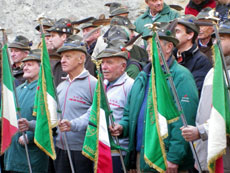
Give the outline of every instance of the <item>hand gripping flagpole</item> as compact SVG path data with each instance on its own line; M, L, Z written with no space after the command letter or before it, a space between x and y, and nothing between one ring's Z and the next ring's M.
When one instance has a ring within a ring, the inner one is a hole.
M32 173L32 169L29 155L27 142L25 132L22 132L23 138L26 154L28 164L29 170L30 173ZM15 82L13 82L13 87L15 95L16 106L17 108L17 113L20 119L22 118L19 105L18 100L17 94L16 91ZM7 36L5 32L5 29L1 29L0 30L2 30L3 36L3 45L7 44ZM10 62L8 50L7 48L7 54L8 62ZM11 72L12 75L12 69L10 66L9 68Z
M66 132L63 133L64 138L64 142L66 147L67 153L69 160L72 173L75 173L73 164L71 155L67 139ZM62 114L62 113L59 101L57 94L56 88L54 80L54 77L53 79L53 83L55 91L55 95L57 103L57 112L59 115L61 121L63 119ZM37 20L39 21L41 34L43 37L44 33L44 30L42 22L43 17L41 17Z
M164 65L168 78L170 86L172 90L173 96L176 102L177 107L179 112L180 112L180 116L183 123L183 126L186 127L188 126L187 122L184 115L182 107L180 103L178 95L173 81L172 76L170 72L169 68L164 56L161 45L160 44L159 38L158 34L156 30L157 30L157 24L154 24L150 26L146 26L149 27L155 34L156 32L156 38L155 36L156 41L162 61L163 61ZM200 163L194 146L193 144L194 143L190 141L189 144L192 151L193 155L195 159L195 161L198 167L198 171L201 173L202 171ZM172 23L171 26L175 25L177 23ZM175 22L177 22L176 20Z
M105 94L105 96L106 104L110 113L110 115L109 116L112 127L116 126L115 125L113 118L113 116L111 112L111 108L110 108L107 96L104 85L102 85L103 90ZM103 81L100 69L100 65L102 61L103 60L93 60L93 61L96 65L97 70L101 81ZM126 170L126 168L124 162L124 161L121 150L119 148L118 150L122 166L124 173L128 172ZM119 142L118 137L114 137L117 145L120 146Z

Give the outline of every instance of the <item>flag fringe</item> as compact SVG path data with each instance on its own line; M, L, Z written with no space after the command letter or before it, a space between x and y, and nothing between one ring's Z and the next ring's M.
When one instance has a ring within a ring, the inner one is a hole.
M179 117L176 117L176 118L169 120L167 120L167 123L170 124L175 122L179 120Z
M82 150L82 155L83 155L89 159L93 161L95 161L94 158L93 158L87 154L87 153Z
M99 140L99 135L100 119L100 113L101 97L101 83L99 73L98 76L98 87L96 93L97 91L97 128L98 126L97 131L97 136L96 151L95 156L94 171L95 173L97 172L98 162L99 150L98 152Z
M153 96L152 94L153 100L153 104L155 113L156 123L157 131L160 143L161 148L164 161L166 169L167 169L166 155L164 143L162 138L161 137L159 122L157 103L156 87L155 74L153 69L152 72L152 85L153 93L152 91Z
M54 160L56 159L56 153L54 148L53 137L51 128L50 117L50 113L48 109L47 100L47 96L46 83L44 73L43 60L44 62L43 57L43 53L41 59L42 60L41 65L42 81L42 88L41 88L43 93L44 99L44 103L46 114L46 115L48 122L49 135L49 139L51 144L51 149L53 154L49 153L44 147L42 147L40 143L34 138L34 141L37 146L48 155ZM43 45L44 41L44 39L42 43Z
M52 129L58 126L58 122L57 122L53 124L49 123L51 124L51 127Z
M56 154L54 151L54 154L50 154L44 147L42 147L36 139L34 139L34 143L44 152L50 157L54 160L56 159Z
M226 153L226 149L223 150L213 157L208 161L208 169L210 173L215 173L216 165L216 163L215 163L217 159L218 159ZM213 164L214 164L214 168L212 169L210 165Z
M161 136L160 131L159 120L158 113L157 102L156 87L155 74L153 69L152 72L152 76L150 80L152 80L152 91L153 105L155 117L157 132L160 144L161 150L163 157L165 165L166 169L167 168L166 155L164 144L164 143ZM158 166L151 162L147 157L148 156L144 156L144 159L147 164L151 167L152 167L158 171L160 172L164 172L163 169L162 169Z
M51 145L52 152L55 154L55 159L56 157L56 155L54 147L53 138L51 127L50 113L48 108L47 101L47 92L44 73L44 67L41 68L43 68L42 73L42 88L44 95L45 105L45 109L47 114L45 115L47 115L48 123L49 130L49 134ZM42 60L43 62L43 58L42 56ZM43 41L44 43L44 40ZM43 57L43 54L42 55Z
M148 165L156 170L161 173L166 172L158 166L153 163L148 159L146 155L144 155L144 159L145 161Z

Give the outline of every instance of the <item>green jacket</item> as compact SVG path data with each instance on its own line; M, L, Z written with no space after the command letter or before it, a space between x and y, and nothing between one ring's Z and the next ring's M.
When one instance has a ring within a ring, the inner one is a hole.
M164 6L162 11L158 13L154 19L153 20L151 15L150 17L150 10L148 6L147 11L146 9L145 13L138 17L134 23L134 24L136 27L136 32L141 33L143 32L142 36L143 35L149 34L150 30L144 26L147 24L151 24L155 22L168 22L174 19L179 17L180 16L178 12L172 9L166 4L164 2Z
M9 149L5 152L4 161L5 165L5 169L8 170L16 172L29 172L27 160L26 156L25 147L19 144L18 139L23 134L19 132L18 131L12 139L11 147L10 145ZM25 118L30 121L30 120L34 120L37 118L33 116L32 116L34 101L37 85L37 80L30 83L27 83L27 81L21 85L17 87L17 94L22 118ZM38 148L34 142L34 132L30 131L26 131L26 134L28 137L29 142L28 147L29 155L32 169L33 173L49 172L48 171L48 157L43 151Z
M145 67L144 71L140 72L134 83L131 91L128 98L127 104L124 111L124 115L122 119L119 124L123 125L123 132L122 137L126 137L129 136L129 146L127 154L125 158L125 163L128 169L135 168L136 157L136 129L139 113L144 97L147 80L147 75L151 69L151 64L149 64ZM186 69L182 66L178 64L174 59L170 67L170 71L184 112L187 121L189 125L195 125L195 119L198 102L198 94L195 82L191 73ZM168 138L164 139L165 146L167 153L167 160L171 162L179 165L179 170L184 170L192 167L194 163L193 157L189 145L189 143L185 141L181 134L180 127L184 126L180 118L179 120L175 122L168 125ZM140 162L142 171L155 171L149 167L145 163L143 155L143 150L144 146L142 146L141 153L141 158Z

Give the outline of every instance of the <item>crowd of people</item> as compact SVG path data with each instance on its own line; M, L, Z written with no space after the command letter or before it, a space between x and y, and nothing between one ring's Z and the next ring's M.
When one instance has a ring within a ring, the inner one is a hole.
M82 149L87 128L97 80L97 70L93 60L101 60L101 69L109 105L113 114L115 125L109 127L109 133L115 137L119 137L119 144L127 150L122 152L126 169L130 172L158 172L144 161L144 148L145 122L147 111L147 99L152 66L152 53L151 40L154 32L146 25L157 23L157 32L162 53L159 57L162 69L165 70L162 60L164 56L169 68L188 126L184 127L181 119L168 125L168 136L164 141L167 163L167 173L186 172L198 172L198 170L188 141L194 141L201 167L203 172L208 172L207 161L208 121L210 117L212 104L213 54L212 46L216 41L214 26L217 26L223 52L226 62L230 52L230 31L229 6L228 2L211 0L190 0L185 9L185 14L179 11L179 6L169 6L162 0L145 0L147 7L146 11L136 19L133 24L129 19L129 12L128 7L116 2L104 4L109 8L110 15L107 20L103 14L98 18L90 17L77 21L71 21L65 18L55 20L47 18L42 18L40 23L35 28L38 32L45 33L45 40L48 51L55 84L62 114L57 126L53 131L53 137L57 157L54 161L34 144L34 132L36 124L36 117L32 116L37 83L41 59L41 44L35 49L31 49L32 43L26 36L19 35L8 45L12 62L12 70L17 88L17 94L22 118L18 119L19 130L13 138L10 146L1 158L1 164L2 172L29 172L24 146L27 142L33 172L72 172L64 143L64 134L65 132L75 172L84 173L94 172L94 163L82 154ZM124 172L118 151L111 151L114 173L120 173ZM230 154L228 148L227 153L224 157L224 172L230 172ZM25 132L26 140L23 140L22 132ZM227 137L228 146L230 141Z

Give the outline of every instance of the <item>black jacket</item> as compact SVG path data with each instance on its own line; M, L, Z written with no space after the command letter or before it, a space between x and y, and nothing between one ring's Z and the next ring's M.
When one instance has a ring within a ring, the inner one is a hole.
M187 51L181 53L182 59L183 60L179 62L178 63L189 69L192 74L194 78L200 95L202 88L204 79L209 70L212 68L212 64L206 55L201 52L198 48L196 44L192 44L194 45ZM175 49L174 52L174 56L176 57L177 61L179 60L179 57L177 57L177 49Z

